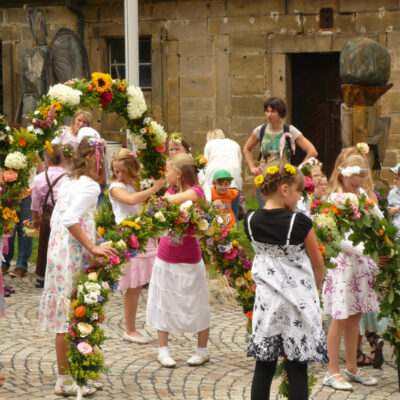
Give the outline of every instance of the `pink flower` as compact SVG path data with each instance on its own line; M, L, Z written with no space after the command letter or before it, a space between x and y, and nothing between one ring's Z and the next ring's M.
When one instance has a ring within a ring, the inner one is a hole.
M69 333L71 337L75 338L77 336L74 330L70 328L68 332Z
M156 151L161 153L165 151L166 146L164 142L163 144L155 147Z
M227 236L229 232L227 228L222 228L221 233L221 240L225 239Z
M108 258L110 260L111 264L116 265L117 265L121 263L120 259L118 255L109 255Z
M191 223L185 231L185 234L191 236L195 233L195 230L193 225Z
M233 248L227 253L226 252L224 257L227 259L232 260L236 258L238 253L237 249Z
M139 246L139 242L136 236L134 235L132 235L128 240L128 246L134 249L137 249Z
M228 278L230 278L232 271L230 269L226 269L224 272L224 275Z
M312 191L313 193L315 188L314 185L312 183L312 179L310 177L306 176L304 176L305 180L305 190L312 193Z
M78 319L74 317L74 318L71 319L71 323L74 325L76 325L79 321L79 319Z
M85 355L87 355L93 352L93 349L91 345L85 342L82 342L77 345L77 346L78 351L82 354Z

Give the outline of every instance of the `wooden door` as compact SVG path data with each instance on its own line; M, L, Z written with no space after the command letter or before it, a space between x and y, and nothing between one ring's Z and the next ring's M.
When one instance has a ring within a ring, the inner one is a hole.
M340 152L342 145L340 129L340 106L342 99L339 71L339 53L300 53L291 55L292 101L291 107L292 119L291 123L301 131L314 145L318 152L318 158L324 165L324 172L329 176L332 170L337 156ZM300 149L296 149L296 161L301 162L305 155Z

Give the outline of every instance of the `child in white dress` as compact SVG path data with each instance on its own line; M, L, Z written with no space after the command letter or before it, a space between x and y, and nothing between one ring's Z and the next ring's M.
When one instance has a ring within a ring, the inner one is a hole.
M106 246L100 247L95 244L95 226L94 215L98 196L100 192L100 185L103 181L105 176L105 168L103 152L104 141L86 137L79 144L73 160L70 178L64 181L58 192L58 199L54 208L51 221L51 231L49 241L44 291L40 302L39 313L39 320L44 330L56 333L56 349L58 368L58 377L55 388L55 393L61 395L72 395L77 393L77 385L67 373L69 367L67 356L68 344L65 338L67 332L70 308L70 298L73 286L74 275L83 269L85 255L106 256L117 253L116 249ZM94 386L84 386L81 391L85 395L94 393L96 389Z
M147 309L147 323L158 330L159 345L158 360L163 367L173 367L177 364L170 355L168 348L168 338L169 332L193 332L198 334L198 346L195 354L188 359L187 363L192 366L203 364L209 360L209 354L207 346L210 322L210 315L207 284L205 268L199 243L197 238L190 236L185 236L181 244L174 243L164 236L160 241L151 279L149 289ZM172 156L167 163L167 180L170 185L178 187L179 192L175 194L166 193L165 197L172 202L183 203L187 201L197 202L204 199L204 193L198 182L195 166L195 161L191 155L182 153Z
M112 182L109 189L110 199L115 217L116 223L120 224L128 215L135 214L139 211L140 204L161 189L166 179L162 178L153 181L153 187L140 191L138 186L140 166L137 156L128 149L122 148L113 154L111 165L112 175L110 179ZM154 260L157 253L157 249L155 241L151 239L146 247L146 253L140 253L130 260L129 264L124 271L125 275L120 278L119 285L119 290L126 290L124 303L125 323L125 330L123 338L128 341L141 344L148 343L149 339L141 335L136 328L136 316L139 298L142 286L150 281Z
M318 247L310 218L303 214L294 212L305 183L304 178L300 170L289 164L269 164L262 175L256 178L257 185L266 200L264 208L256 211L250 211L245 218L245 230L255 251L255 256L252 268L252 276L257 286L252 322L252 333L248 347L248 354L256 358L256 363L251 392L251 400L269 399L270 387L276 369L278 357L284 354L287 358L287 369L289 380L289 398L304 400L308 399L308 387L307 366L309 362L326 363L327 357L325 335L323 330L317 289L322 286L324 271L324 263Z
M373 260L363 255L364 243L355 246L348 240L342 240L342 252L335 258L330 260L338 266L328 271L324 285L323 292L324 313L332 316L333 320L330 325L327 338L329 361L328 371L325 376L323 383L339 390L353 390L352 385L347 380L370 386L376 385L377 381L360 370L357 365L357 346L359 330L359 324L362 313L370 313L379 311L379 305L378 298L374 290L375 274L378 268ZM359 154L348 153L345 149L339 156L328 185L328 198L333 198L336 193L353 193L359 196L366 193L362 188L367 186L369 178L369 166L366 158ZM346 368L344 372L345 377L340 373L339 364L339 354L341 338L344 334L345 339L346 357ZM380 218L384 217L375 204L373 209Z

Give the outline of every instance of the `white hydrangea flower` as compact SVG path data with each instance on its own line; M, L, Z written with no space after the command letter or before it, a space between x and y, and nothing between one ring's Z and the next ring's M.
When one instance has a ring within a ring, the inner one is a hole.
M27 165L27 159L25 155L19 152L15 152L8 154L5 160L4 164L7 168L14 169L22 169L26 167Z
M202 219L199 223L198 226L201 231L207 231L209 227L209 224L207 220L206 219Z
M139 87L129 86L127 90L128 99L127 112L130 119L139 119L143 114L147 108L143 93Z
M83 294L84 292L84 287L81 283L79 286L78 284L77 290L78 294Z
M147 145L145 140L139 136L135 134L130 134L130 140L137 150L142 150L146 149Z
M335 228L336 225L334 219L331 217L324 214L319 214L314 218L314 222L316 223L318 227L327 229L331 229Z
M57 84L49 88L48 95L51 100L55 100L59 101L62 105L71 106L75 106L80 104L80 97L82 94L82 92L63 84Z
M139 132L144 135L144 133L145 135L147 131L146 128L141 128Z
M150 122L151 122L151 118L150 117L146 117L143 121L143 122L145 126L149 126Z
M186 201L180 205L179 210L182 212L187 212L193 204L194 203L190 200L188 200Z
M29 132L33 133L35 128L34 127L33 125L28 125L27 128L28 132Z
M98 296L100 296L100 292L91 292L89 293L84 295L84 302L87 304L93 304L98 303Z
M7 136L7 134L4 134L4 133L0 131L0 141L3 141Z
M37 135L43 135L44 133L42 129L40 128L36 128L33 130L33 134L34 133Z
M154 218L161 222L165 222L166 220L166 219L163 213L161 212L163 211L158 211L154 214Z
M86 291L89 292L98 292L99 296L100 294L101 287L98 283L92 282L85 282L84 285Z
M167 138L167 134L162 126L156 122L155 121L151 121L150 125L154 136L151 140L151 141L154 146L158 146L161 145L166 142Z

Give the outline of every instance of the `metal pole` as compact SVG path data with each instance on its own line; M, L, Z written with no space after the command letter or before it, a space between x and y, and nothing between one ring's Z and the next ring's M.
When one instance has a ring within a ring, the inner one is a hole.
M124 0L124 11L125 33L125 54L126 74L126 78L130 85L139 86L139 31L138 8L138 0Z

